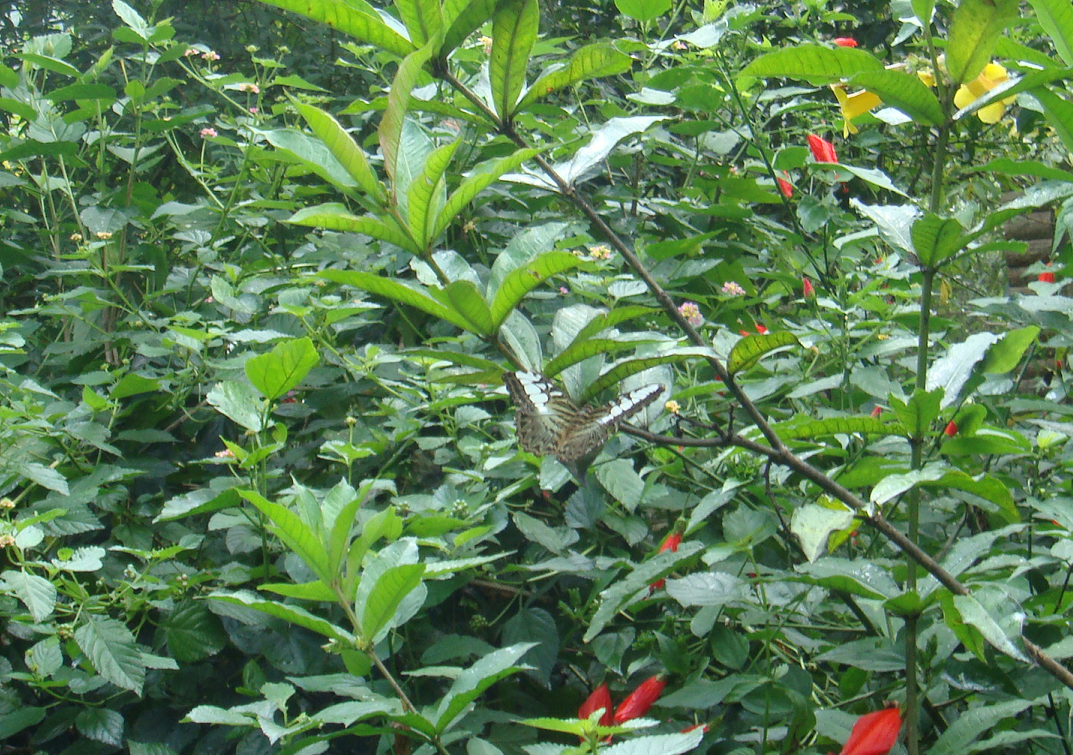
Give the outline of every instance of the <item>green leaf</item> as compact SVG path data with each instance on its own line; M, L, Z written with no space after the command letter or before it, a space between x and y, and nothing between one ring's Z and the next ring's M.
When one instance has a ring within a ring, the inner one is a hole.
M209 610L203 601L187 601L179 606L167 616L162 628L171 656L181 663L191 663L203 660L217 653L227 645L227 635L219 618Z
M808 503L794 509L791 519L790 530L799 540L805 557L812 563L825 552L829 535L833 532L848 529L853 523L855 516L853 511L840 504L837 508L830 508L817 504Z
M524 87L529 57L537 37L539 24L539 6L537 0L500 0L493 21L493 43L489 64L493 104L496 112L502 119L509 121L513 114L521 92Z
M627 377L663 364L695 360L698 357L707 357L712 355L710 351L703 348L685 347L676 347L672 353L657 356L632 359L620 362L605 372L585 389L578 400L583 403L588 402L603 391L617 385Z
M392 219L383 220L369 216L359 217L352 214L340 203L326 203L297 211L286 222L293 224L326 229L340 232L364 234L400 247L415 254L420 254L422 250L415 240Z
M491 316L493 323L493 329L497 329L503 324L510 313L524 297L528 293L539 286L550 277L585 264L575 255L563 252L549 252L535 257L526 264L513 270L505 276L495 293L491 308Z
M639 305L627 305L618 307L607 313L599 314L594 317L581 328L575 336L568 349L590 338L604 330L612 328L624 322L649 315L656 314L660 310ZM549 375L555 373L544 373Z
M972 334L963 342L950 346L944 355L935 361L928 370L926 388L930 391L942 388L943 396L940 406L945 408L955 402L974 371L975 365L983 359L993 344L999 340L999 336L986 332Z
M839 47L831 48L819 45L807 44L784 48L767 53L754 60L741 71L738 78L749 77L761 78L780 77L805 80L817 85L838 83L861 73L884 71L883 63L870 53L859 49Z
M118 621L93 615L84 615L84 622L74 631L74 640L99 675L116 686L141 694L145 676L145 665L141 651L127 627Z
M459 138L434 150L425 160L421 173L414 177L407 189L408 200L407 204L408 222L411 235L415 238L422 249L428 249L434 238L434 228L446 199L445 181L444 176L454 154L461 142Z
M694 749L700 744L704 736L704 727L698 727L689 731L671 734L664 734L634 737L600 749L604 755L681 755Z
M929 482L935 482L942 478L949 470L945 464L932 462L927 464L922 469L888 475L873 487L870 496L871 502L877 505L881 505L906 492L913 488Z
M445 289L439 290L433 289L430 293L439 300L453 309L467 324L466 329L483 336L487 336L493 333L495 328L490 310L481 293L473 282L469 280L456 280L448 285Z
M124 722L123 716L117 711L102 707L98 708L83 708L75 718L75 724L78 732L86 738L116 747L122 744L123 740Z
M990 61L995 46L1006 25L1017 17L1019 0L962 0L954 11L946 48L946 68L955 85L963 84L977 77Z
M939 389L928 392L918 388L908 402L904 402L892 395L890 402L891 406L909 437L922 437L927 434L931 426L938 417L943 397L943 390Z
M388 627L400 604L407 596L421 584L425 566L421 564L402 564L388 569L380 575L366 600L361 621L362 638L369 643L375 643L381 631Z
M412 43L393 30L377 16L372 8L363 3L369 10L365 12L359 11L357 3L352 0L317 0L313 3L308 0L260 0L263 2L307 17L353 37L363 43L371 45L399 56L405 56L414 51L415 47Z
M884 104L899 110L921 125L940 126L945 120L941 105L933 92L914 74L897 70L883 70L860 73L853 77L849 83L874 93L880 97Z
M611 355L617 352L636 349L644 341L636 340L591 339L571 346L544 365L543 372L546 376L553 377L572 365L594 356Z
M321 139L338 162L357 183L360 188L378 205L385 205L386 197L382 185L370 165L365 153L338 121L328 113L309 105L295 101L291 102L310 126L315 134Z
M430 315L451 323L464 330L471 330L471 325L463 316L453 309L432 298L422 291L398 281L388 279L374 274L357 271L327 270L317 273L320 277L362 289L372 294L385 297L402 304L414 307Z
M807 582L869 599L882 600L892 598L900 593L899 587L887 570L867 559L857 559L853 560L831 557L827 557L810 564L803 564L797 568Z
M1032 700L1015 699L990 705L982 705L967 709L945 730L928 750L928 755L961 755L969 751L969 746L983 733L1001 724L1005 724L1034 703Z
M443 19L448 28L438 56L443 60L469 37L471 33L491 18L495 10L497 0L446 0L443 4Z
M1041 106L1048 121L1060 138L1067 151L1073 151L1073 104L1046 88L1034 89L1031 94Z
M52 490L62 495L69 495L69 489L67 481L61 473L51 467L39 463L19 460L15 465L18 474L49 490Z
M417 46L422 46L442 31L444 21L442 17L440 3L436 0L394 0L395 5L413 43Z
M23 705L12 709L0 715L0 741L7 741L19 732L36 725L44 719L47 709L40 707Z
M525 672L546 688L550 689L552 676L559 654L560 638L555 617L544 609L533 607L524 607L504 623L500 642L506 644L516 644L532 642L535 646L524 657L527 662L534 667Z
M1019 364L1025 353L1036 341L1040 331L1038 326L1030 325L1004 334L999 341L989 348L980 368L982 372L990 374L1003 374L1012 370Z
M538 149L527 148L518 150L511 155L481 164L477 169L463 180L447 201L440 212L431 235L430 239L438 238L467 205L475 199L478 194L508 172L517 168L542 151Z
M816 420L795 420L774 424L772 427L782 440L807 439L838 434L847 434L901 435L903 431L901 427L874 417L832 417Z
M915 221L912 226L911 237L914 250L922 267L935 268L962 248L963 243L962 236L964 229L955 218L944 217L930 212Z
M1064 170L1047 163L1033 160L1018 160L1010 158L997 158L983 165L968 170L985 174L1026 175L1038 177L1054 181L1073 182L1073 172Z
M1065 0L1028 0L1036 14L1037 19L1054 44L1055 48L1059 55L1067 66L1073 66L1073 6Z
M801 346L798 340L791 332L780 332L746 336L737 342L732 349L727 362L727 369L733 375L756 364L764 356L777 350L792 346Z
M246 590L236 592L218 592L210 594L208 598L249 608L286 621L337 641L347 648L354 647L356 639L346 630L299 607L264 599Z
M535 643L517 643L485 655L457 677L448 691L441 699L436 711L432 716L435 720L437 733L442 733L447 730L453 720L467 708L480 694L497 681L520 670L515 663L533 647Z
M299 584L289 583L270 583L259 585L257 589L286 597L317 602L334 603L338 601L338 596L329 587L319 580L315 580Z
M293 339L279 343L269 353L252 357L246 361L244 368L248 379L261 394L270 400L278 399L297 386L319 361L319 356L309 336L298 339Z
M518 106L519 112L540 99L560 90L587 80L601 77L618 75L630 70L632 63L630 56L616 49L612 44L598 43L583 47L574 52L568 63L561 67L547 70L536 79L524 96Z
M241 426L254 432L259 432L264 429L264 412L263 401L255 392L251 385L234 381L225 381L213 387L206 396L207 402L223 414Z
M641 23L653 21L668 12L672 6L672 0L615 0L615 4L619 11L630 18Z
M304 523L296 513L281 505L267 500L254 491L242 490L239 494L263 513L274 524L270 528L284 543L291 550L302 559L311 570L326 584L332 584L337 575L329 570L328 555L325 547L311 527Z
M57 590L51 582L43 577L18 570L7 570L1 574L4 591L12 593L25 605L35 623L42 623L51 615L55 607L57 595Z
M429 42L419 49L412 52L400 63L393 79L385 110L378 131L385 169L392 181L396 178L403 127L412 97L412 91L424 66L431 57L433 50L433 43Z

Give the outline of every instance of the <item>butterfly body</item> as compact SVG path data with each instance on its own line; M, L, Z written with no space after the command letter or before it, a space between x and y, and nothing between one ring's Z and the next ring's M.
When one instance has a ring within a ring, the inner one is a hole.
M542 375L528 371L506 372L503 377L509 393L517 407L516 424L519 443L522 449L536 455L553 455L568 466L573 467L577 461L594 455L623 422L655 400L663 391L663 385L652 384L627 392L607 404L578 406L560 389Z

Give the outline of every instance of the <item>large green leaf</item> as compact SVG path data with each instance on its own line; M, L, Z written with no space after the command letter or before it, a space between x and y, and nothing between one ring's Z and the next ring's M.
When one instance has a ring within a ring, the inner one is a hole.
M360 288L372 294L385 297L402 304L414 307L435 317L451 323L464 330L471 330L471 324L455 310L432 298L423 291L400 282L370 273L329 269L317 274L329 280Z
M421 46L435 37L442 29L444 23L440 4L438 0L394 0L395 6L408 31L411 41L417 46Z
M378 205L384 205L386 198L383 188L370 165L365 153L335 118L328 113L309 105L294 101L294 105L316 134L324 143L335 158L372 200Z
M1031 94L1042 107L1048 121L1060 138L1067 151L1073 152L1073 104L1047 88L1040 88L1032 91Z
M295 605L281 603L261 597L248 591L238 591L236 592L218 592L208 595L209 598L253 609L304 628L339 642L345 648L355 647L355 637L346 630Z
M421 564L402 564L388 569L381 574L366 599L361 621L362 638L367 642L374 644L379 633L388 626L403 600L421 584L425 566Z
M492 17L498 0L446 0L443 4L443 20L447 28L439 55L444 60L452 51L466 40L470 34Z
M568 367L594 356L613 354L622 351L635 349L643 341L633 340L591 339L573 344L547 363L543 369L543 373L550 377L558 374Z
M313 3L309 0L261 0L261 2L294 12L338 30L353 37L363 43L369 44L400 56L406 56L415 50L414 45L392 29L371 10L363 12L358 9L358 4L350 0L317 0Z
M446 288L441 290L433 289L430 293L445 305L449 307L467 323L466 329L483 336L490 336L496 329L490 310L481 293L473 282L468 280L457 280L449 284Z
M1065 0L1029 0L1039 22L1054 44L1056 50L1067 66L1073 66L1073 4Z
M627 321L654 314L660 311L654 308L637 305L619 306L609 312L597 315L578 331L571 343L569 348L605 330Z
M434 150L425 160L421 172L412 179L407 190L408 199L407 203L408 221L411 235L415 238L422 249L428 249L433 239L434 228L446 198L445 182L444 175L456 150L461 143L461 139L457 139Z
M296 211L286 222L293 224L326 229L340 232L364 234L400 247L415 254L420 254L421 248L393 219L383 220L369 216L360 217L352 214L340 203L326 203Z
M289 549L299 556L314 573L326 584L332 584L337 575L330 570L327 550L314 531L293 511L284 506L270 501L254 491L242 490L239 495L251 503L272 522L271 529Z
M582 260L575 255L563 252L549 252L536 257L523 266L515 269L505 276L495 293L491 308L492 317L495 330L500 327L514 308L526 295L550 277L583 265Z
M782 440L801 439L808 439L839 434L901 435L904 431L899 425L884 421L875 417L832 417L805 421L795 420L774 424L772 427Z
M1017 17L1019 0L961 0L954 11L945 53L947 70L955 84L962 84L976 78L990 61L995 45L1006 25Z
M982 705L970 708L960 714L954 722L944 730L935 742L927 751L928 755L961 755L971 751L970 746L981 734L995 727L1013 720L1021 712L1033 704L1033 700L1015 699L988 705Z
M486 655L464 671L457 677L448 691L441 699L434 715L437 731L441 733L447 729L453 720L467 708L480 694L497 681L519 670L517 663L535 643L518 643L495 651Z
M518 110L522 110L536 101L557 91L589 79L623 73L631 68L632 60L629 56L608 43L599 43L580 48L571 57L568 63L561 67L547 70L537 78L518 105Z
M13 569L3 572L1 576L5 593L13 594L25 605L34 621L40 623L48 619L55 607L57 595L56 587L48 579L22 570Z
M914 250L922 267L935 268L962 248L962 236L964 229L956 219L937 215L930 212L914 221L910 234Z
M74 640L98 674L116 686L140 694L144 683L146 666L142 652L129 629L117 620L84 613L83 623L74 631Z
M387 103L378 131L385 170L392 179L396 178L403 127L412 97L412 91L424 66L431 57L434 42L430 42L411 53L400 63L393 79Z
M615 0L615 4L621 13L638 22L645 23L653 21L669 11L672 6L672 0Z
M791 332L780 332L746 336L736 343L732 349L727 362L727 369L731 374L735 374L754 365L764 356L777 350L796 345L801 346L798 340Z
M942 107L934 93L916 75L898 70L880 70L860 73L853 77L850 82L879 96L885 104L899 110L921 125L938 126L944 122Z
M537 37L539 24L539 6L537 0L500 0L493 21L493 44L489 64L493 104L496 112L503 120L510 120L521 92L524 87L529 57Z
M465 207L482 191L504 174L515 169L534 156L540 153L539 149L526 148L518 150L507 156L481 165L461 182L457 189L452 193L440 212L430 237L430 241L438 238Z
M931 391L941 388L943 392L942 407L948 406L955 402L964 386L971 376L977 363L982 360L992 345L999 340L999 336L986 332L970 335L965 341L951 345L944 354L933 363L927 374L927 390Z
M881 72L884 68L883 63L870 53L858 49L839 47L831 48L819 45L806 44L776 50L760 56L742 70L739 77L781 77L805 80L815 84L835 84L864 72Z
M992 374L1003 374L1012 370L1019 364L1025 353L1035 341L1040 331L1039 326L1031 325L1004 334L999 342L992 345L988 351L981 367L982 372Z
M309 337L281 342L268 353L249 358L244 367L248 379L261 394L270 400L278 399L298 385L305 376L319 362L319 356Z
M673 352L654 356L641 357L620 362L605 372L585 389L579 399L583 403L590 400L604 390L617 385L627 377L660 365L678 362L683 362L713 356L711 351L703 348L695 347L676 347Z

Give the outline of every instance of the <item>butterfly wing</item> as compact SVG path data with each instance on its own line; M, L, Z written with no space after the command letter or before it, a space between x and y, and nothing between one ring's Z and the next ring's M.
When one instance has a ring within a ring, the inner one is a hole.
M509 393L517 408L516 417L516 426L519 444L523 450L538 455L557 454L563 434L575 423L579 409L559 388L542 376L534 372L520 371L504 373L503 379Z
M575 461L598 450L625 420L637 413L657 398L663 391L663 386L659 384L650 384L626 393L607 404L593 407L588 406L578 411L561 439L556 455L562 462Z

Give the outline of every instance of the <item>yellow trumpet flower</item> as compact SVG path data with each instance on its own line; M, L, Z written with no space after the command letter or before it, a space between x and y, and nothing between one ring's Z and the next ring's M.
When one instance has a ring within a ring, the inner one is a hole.
M848 94L843 86L832 86L833 90L841 108L844 124L844 137L857 133L859 129L851 122L856 118L870 111L881 104L882 100L875 94L866 90L856 92Z
M999 85L1008 80L1007 70L1001 65L994 63L988 63L977 78L961 86L954 95L954 104L959 108L965 108L978 99ZM981 121L988 124L996 123L1002 118L1008 105L1014 101L1016 97L1010 97L988 104L975 112Z

